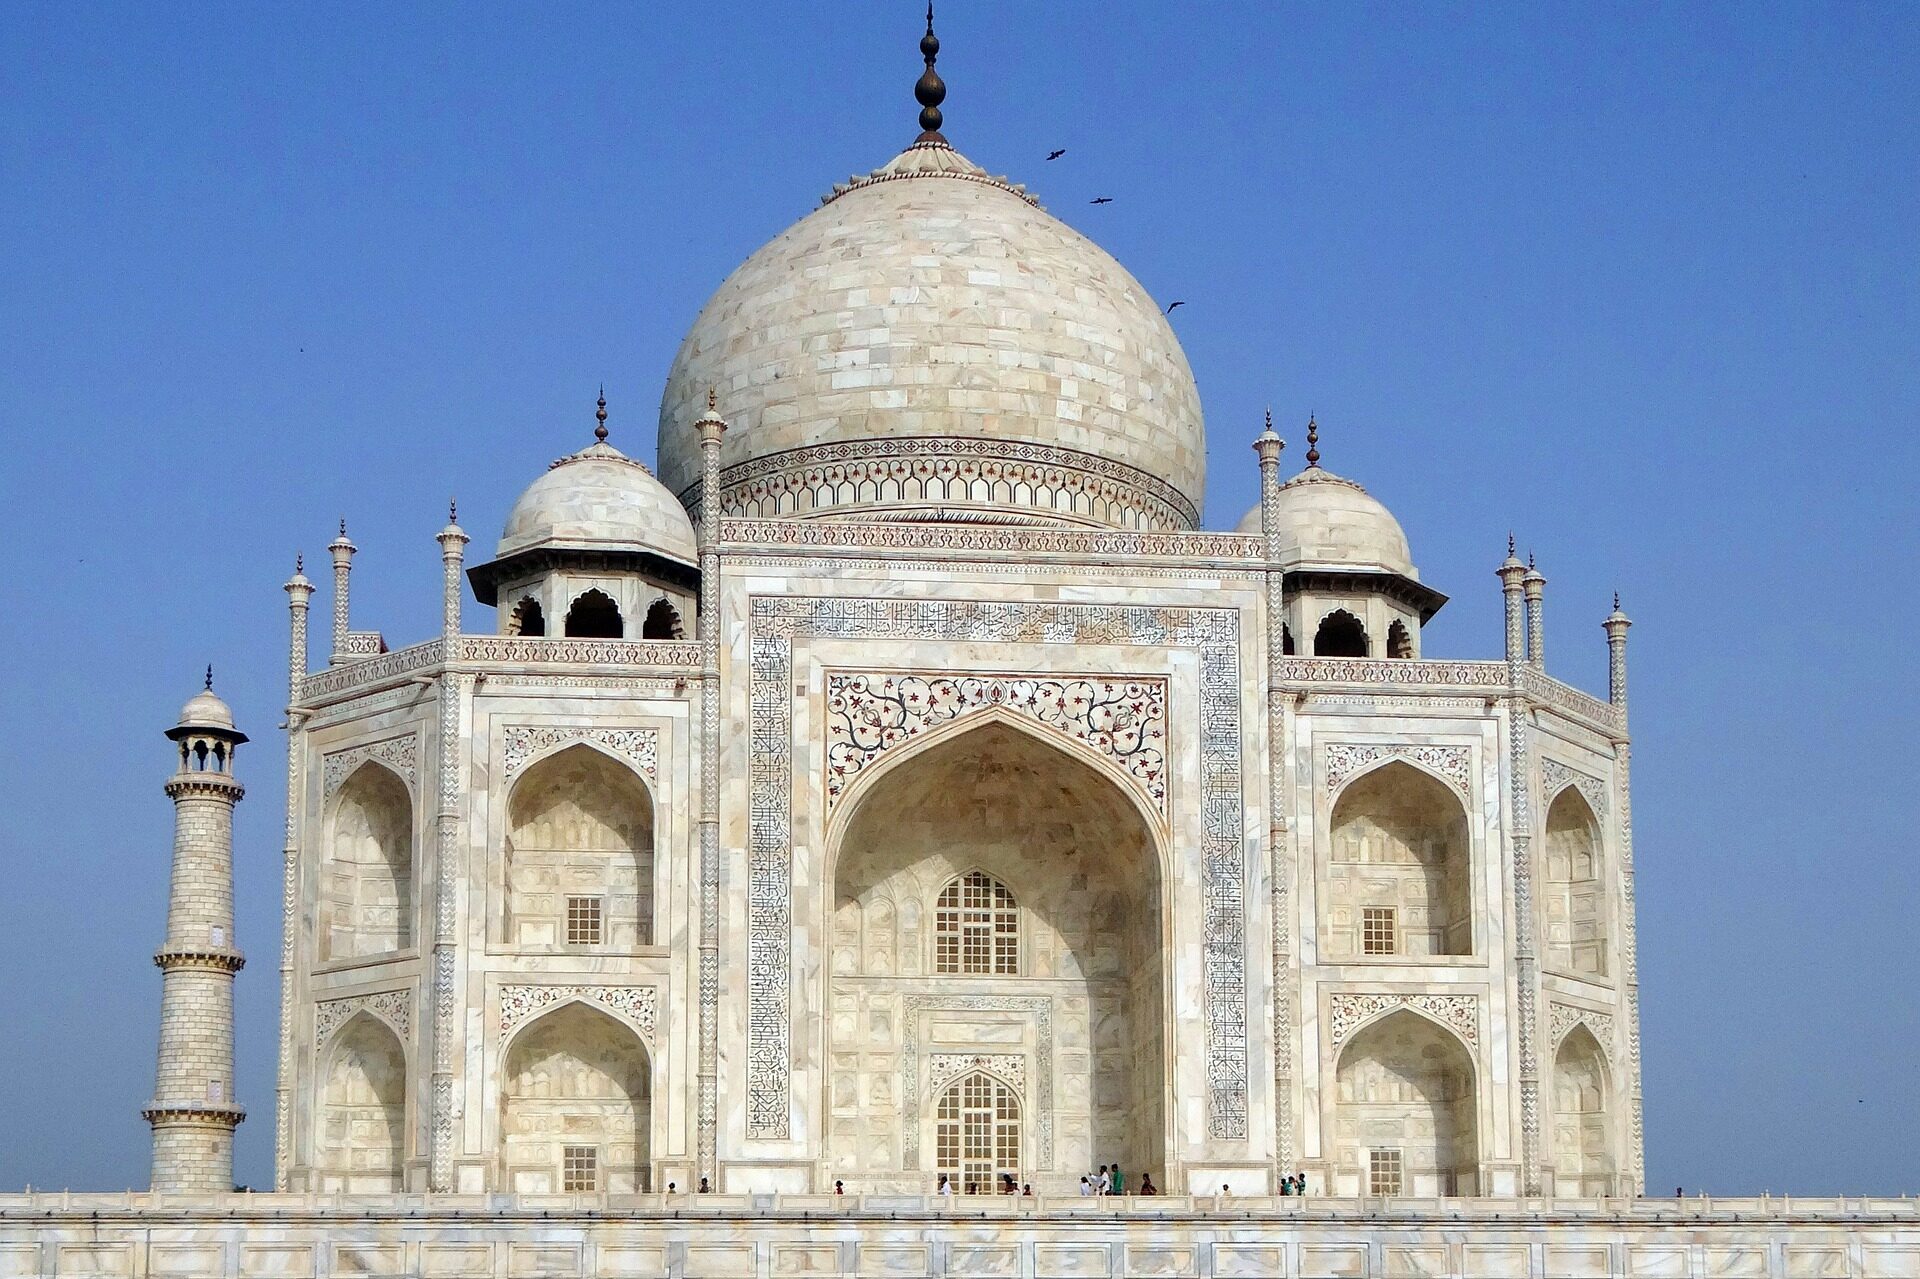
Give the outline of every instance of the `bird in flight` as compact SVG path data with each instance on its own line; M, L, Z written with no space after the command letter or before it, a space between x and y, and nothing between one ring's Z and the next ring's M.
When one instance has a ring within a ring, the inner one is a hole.
M1066 153L1065 149L1055 149L1045 158L1048 162L1059 158Z
M1170 303L1166 308L1165 313L1170 315L1171 311L1181 306L1185 305L1185 301L1181 300Z
M1099 205L1113 202L1111 197L1102 196L1091 199L1090 204Z

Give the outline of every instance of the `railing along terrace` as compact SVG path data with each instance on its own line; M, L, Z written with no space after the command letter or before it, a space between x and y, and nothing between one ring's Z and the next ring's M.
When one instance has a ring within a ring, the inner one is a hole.
M696 672L700 669L700 647L697 641L555 638L485 635L436 639L382 655L354 660L305 676L301 683L301 703L313 706L340 696L411 679L452 665L473 672L558 666L679 673Z

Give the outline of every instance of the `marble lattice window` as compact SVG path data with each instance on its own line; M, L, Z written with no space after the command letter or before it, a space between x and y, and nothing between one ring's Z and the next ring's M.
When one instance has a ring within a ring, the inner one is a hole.
M1015 975L1018 971L1019 941L1017 908L1012 894L1003 884L980 871L972 871L948 884L937 901L935 936L935 972L943 974L976 974Z
M562 1190L568 1192L593 1191L598 1188L598 1148L591 1145L567 1145L562 1148Z
M1020 1139L1018 1102L1011 1088L994 1077L976 1071L956 1082L942 1095L937 1112L936 1153L939 1170L964 1193L993 1194L1002 1174L1020 1177Z
M1363 953L1369 955L1391 955L1397 953L1395 919L1396 910L1392 907L1364 907L1362 913Z
M1402 1194L1402 1152L1398 1149L1374 1149L1369 1152L1369 1179L1368 1194L1375 1196L1396 1196Z
M569 945L599 945L602 939L603 913L603 898L596 896L569 896L567 900L566 936Z

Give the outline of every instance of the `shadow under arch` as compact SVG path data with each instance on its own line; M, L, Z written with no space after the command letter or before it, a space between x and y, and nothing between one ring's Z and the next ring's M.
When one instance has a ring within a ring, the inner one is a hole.
M1329 1131L1334 1193L1349 1195L1403 1195L1425 1197L1479 1194L1480 1068L1471 1046L1452 1028L1414 1006L1402 1004L1381 1011L1352 1028L1336 1056Z
M577 1191L636 1194L652 1188L655 1064L644 1032L628 1017L589 999L571 995L531 1016L500 1044L496 1109L496 1148L501 1190L518 1193Z
M1069 1192L1089 1165L1113 1162L1166 1179L1171 1130L1172 967L1170 854L1164 821L1133 780L1087 747L1020 715L996 709L980 710L888 750L855 780L827 824L819 904L829 946L823 976L828 1066L823 1076L827 1181L855 1177L869 1189L929 1190L934 1185L938 1102L929 1086L936 1058L947 1054L1018 1058L1021 1067L995 1073L1024 1080L1018 1101L1031 1129L1054 1134L1025 1178L1043 1192ZM1018 957L1013 972L940 969L935 957L936 899L947 884L975 869L1009 888L1017 907ZM895 1099L857 1060L895 1062L904 1096ZM1082 1047L1055 1055L1051 1036Z
M318 946L322 963L407 951L414 945L417 871L417 798L408 779L388 762L371 755L360 760L339 783L324 805Z
M504 827L495 933L504 943L540 949L575 944L565 900L555 898L546 881L554 876L579 889L572 895L599 898L599 938L587 944L619 952L653 944L658 853L658 811L653 786L635 763L585 736L559 741L527 760L505 790Z

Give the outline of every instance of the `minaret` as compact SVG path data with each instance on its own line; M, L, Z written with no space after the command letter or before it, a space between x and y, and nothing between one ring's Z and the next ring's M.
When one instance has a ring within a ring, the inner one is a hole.
M1280 459L1286 443L1273 431L1271 410L1253 447L1259 460L1261 525L1265 549L1267 751L1268 859L1274 927L1272 936L1275 1118L1274 1153L1276 1175L1283 1176L1296 1169L1292 1102L1295 970L1292 960L1291 930L1285 925L1290 910L1292 852L1287 815L1291 798L1288 791L1289 715L1295 699L1282 688L1285 645L1284 580L1280 547Z
M333 562L334 588L332 604L332 661L337 663L347 656L348 638L350 631L350 582L351 560L357 549L347 536L346 521L341 518L338 536L328 547Z
M717 1186L717 1104L719 921L720 875L719 814L720 689L719 685L720 615L719 567L721 446L728 425L718 413L716 392L709 387L706 413L696 424L703 452L699 526L700 590L697 633L701 644L701 810L698 830L700 893L696 1176Z
M1517 557L1514 538L1510 535L1508 541L1508 556L1496 571L1501 580L1505 601L1505 661L1516 663L1525 660L1525 629L1523 595L1523 581L1528 569Z
M178 744L178 769L165 786L175 805L175 830L167 936L155 959L164 976L155 1098L143 1112L153 1129L152 1189L157 1193L231 1193L233 1132L246 1113L233 1101L233 976L245 963L233 937L232 815L244 792L232 773L234 749L249 739L237 729L228 706L211 691L212 673L208 668L206 688L185 704L178 724L165 735Z
M1609 697L1612 704L1625 712L1627 705L1627 677L1626 654L1627 632L1633 622L1621 611L1619 596L1615 593L1613 603L1613 610L1603 623L1609 649Z

